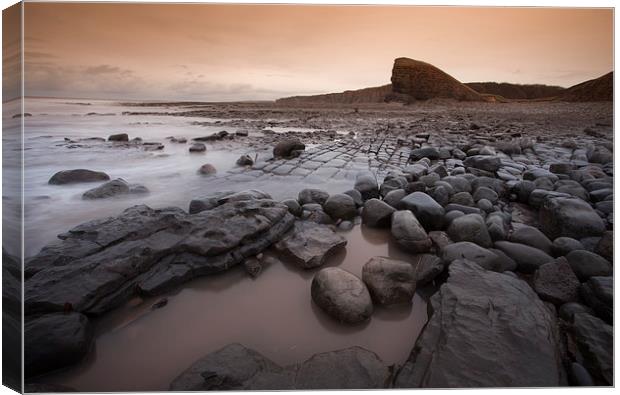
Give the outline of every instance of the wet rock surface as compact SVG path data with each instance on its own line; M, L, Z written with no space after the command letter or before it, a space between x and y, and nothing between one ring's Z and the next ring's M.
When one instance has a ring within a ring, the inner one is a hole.
M293 263L304 269L309 269L321 266L325 261L327 257L345 247L347 242L342 236L333 231L330 227L310 221L297 221L289 235L288 235L274 246L279 251Z
M362 280L367 286L373 300L380 304L385 305L407 303L411 303L415 290L416 284L415 271L412 265L409 263L381 257L374 257L364 265L362 272Z
M343 323L352 324L359 324L369 319L373 311L373 306L370 294L364 282L354 275L344 270L337 268L326 268L319 271L313 279L311 289L311 295L313 300L322 310L335 319Z
M111 179L106 173L84 169L76 169L74 170L65 170L55 173L50 179L48 183L54 185L60 185L76 183L95 182L106 181Z
M275 390L344 389L370 389L385 388L389 380L389 370L377 355L372 352L359 347L353 347L336 351L317 354L299 364L283 367L276 364L260 354L239 344L230 344L221 349L209 354L197 361L188 369L179 375L170 385L170 391Z
M258 253L282 237L295 221L285 205L269 200L245 200L225 203L214 209L190 215L177 208L155 210L145 206L136 206L128 209L119 216L89 222L81 225L60 236L61 242L34 257L28 265L38 269L26 282L26 314L45 313L69 309L90 314L100 314L117 306L143 288L163 290L197 276L218 272L241 262L244 258Z
M485 270L475 263L460 260L452 263L448 280L431 299L433 313L423 333L418 339L409 359L398 372L395 381L395 386L401 388L427 387L432 388L538 386L557 386L562 384L560 356L555 329L555 318L526 282L514 277Z

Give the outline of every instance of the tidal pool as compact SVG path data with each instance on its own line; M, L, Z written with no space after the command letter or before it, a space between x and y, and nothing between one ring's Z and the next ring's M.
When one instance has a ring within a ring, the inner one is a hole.
M152 309L153 304L163 298L137 299L95 321L96 329L96 349L79 365L35 379L40 382L62 384L87 392L167 390L171 381L197 359L230 343L240 343L259 352L282 366L302 361L317 353L355 346L361 346L378 354L386 364L401 364L407 359L416 339L427 320L426 301L417 292L411 304L388 308L375 306L375 313L367 323L357 326L342 325L329 317L312 302L310 294L311 282L316 270L305 271L284 262L265 267L257 279L251 279L240 266L221 274L197 279L185 284L176 291L164 296L169 302L160 309ZM325 266L338 266L360 277L363 265L373 256L385 256L412 262L414 258L396 248L390 239L389 231L372 229L359 225L342 234L349 240L345 250L331 257Z

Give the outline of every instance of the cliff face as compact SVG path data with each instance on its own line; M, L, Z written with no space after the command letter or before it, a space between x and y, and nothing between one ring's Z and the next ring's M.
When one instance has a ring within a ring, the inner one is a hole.
M461 83L451 76L431 64L407 58L396 58L393 68L391 80L394 93L408 96L414 100L426 100L436 98L441 98L454 99L462 101L484 101L484 98L477 92Z
M540 84L527 84L523 85L519 84L487 82L473 82L464 84L481 94L497 95L507 99L519 99L524 100L550 98L555 97L563 93L567 89L557 86L552 86Z
M284 98L276 100L276 104L285 105L321 104L349 104L372 103L382 103L386 101L386 96L392 92L392 85L387 85L356 90L352 90L343 92L309 96L299 96Z
M562 101L587 102L598 101L613 101L613 71L596 79L591 80L578 84L567 89L559 98Z

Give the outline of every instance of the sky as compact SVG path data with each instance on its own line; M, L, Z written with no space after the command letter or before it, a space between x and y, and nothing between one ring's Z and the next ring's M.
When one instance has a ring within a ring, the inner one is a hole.
M242 100L269 100L286 96L326 93L389 84L394 58L408 57L433 64L463 82L486 81L521 83L540 83L567 87L603 75L613 69L613 11L608 9L436 7L394 6L235 5L194 4L24 3L25 93L29 96L126 99L227 101Z

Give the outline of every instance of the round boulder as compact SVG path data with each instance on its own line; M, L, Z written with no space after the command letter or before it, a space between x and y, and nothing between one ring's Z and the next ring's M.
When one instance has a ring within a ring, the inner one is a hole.
M84 169L75 169L73 170L66 170L60 171L54 174L50 179L48 183L52 185L60 185L76 183L96 182L107 181L111 179L106 173Z
M336 220L338 219L349 220L354 218L357 214L357 208L355 202L351 196L343 194L335 194L330 196L326 201L323 206L324 211L331 217Z
M399 246L400 246L407 251L415 253L421 253L429 251L432 245L432 242L425 230L411 211L406 210L402 211L397 211L392 214L391 232Z
M325 312L330 316L342 323L355 324L363 322L369 319L373 311L373 306L370 294L366 286L363 281L354 275L344 270L333 267L320 270L313 279L311 287L311 295L314 302Z
M458 242L461 241L467 241L475 243L483 247L487 248L491 247L493 243L486 226L484 219L478 214L467 214L453 219L448 228L447 232L451 239Z
M367 286L373 300L382 305L390 305L395 304L410 303L413 297L416 286L415 272L413 266L409 263L382 257L373 257L364 265L362 273L362 279Z

